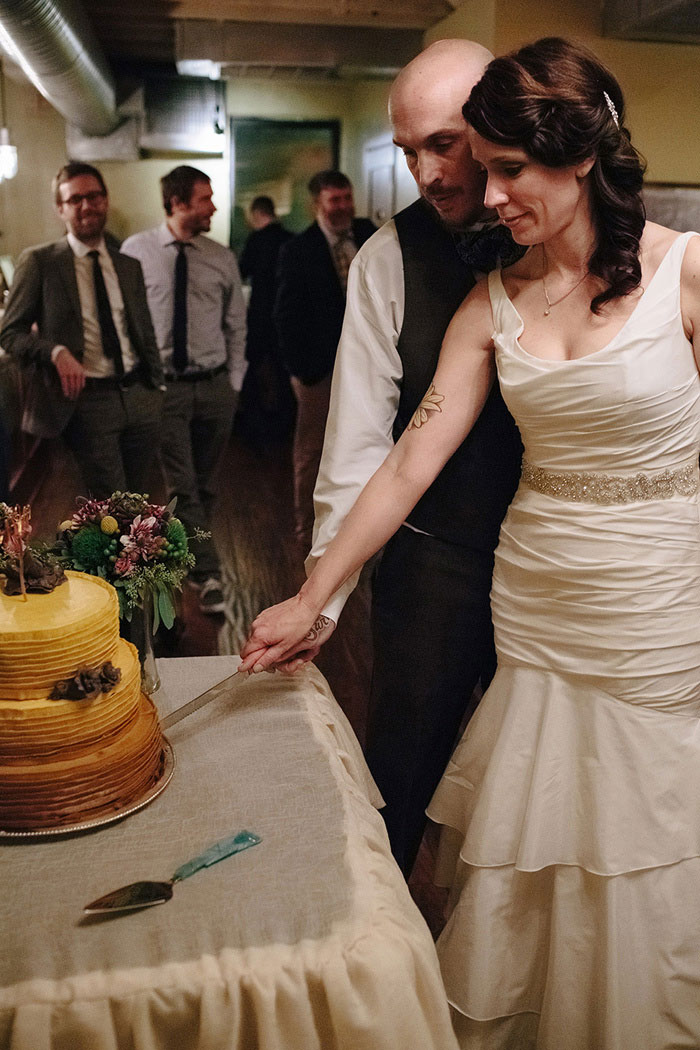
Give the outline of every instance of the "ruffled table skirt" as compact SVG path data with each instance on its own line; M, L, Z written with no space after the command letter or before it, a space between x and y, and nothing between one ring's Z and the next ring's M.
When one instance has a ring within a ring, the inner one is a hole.
M168 734L176 755L176 772L167 790L146 809L103 831L69 839L2 846L3 889L0 898L3 949L0 961L0 1046L5 1050L426 1050L457 1050L432 939L391 856L382 819L374 807L381 802L353 732L318 671L311 667L293 678L265 675L236 680L228 696L174 726ZM244 827L261 834L262 844L179 883L167 905L101 921L81 922L81 906L101 893L139 878L167 878L177 866L218 839ZM233 657L200 661L160 661L165 690L155 697L167 711L236 670Z

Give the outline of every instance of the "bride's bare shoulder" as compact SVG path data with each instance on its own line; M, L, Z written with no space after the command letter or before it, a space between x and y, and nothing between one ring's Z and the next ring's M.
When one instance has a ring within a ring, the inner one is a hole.
M679 235L680 232L647 220L640 242L640 256L643 269L653 272L657 269L663 258L672 244Z

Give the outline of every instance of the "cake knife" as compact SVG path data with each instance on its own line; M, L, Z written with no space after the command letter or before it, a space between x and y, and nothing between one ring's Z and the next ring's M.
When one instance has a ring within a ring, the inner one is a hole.
M261 842L260 835L246 831L241 831L230 837L217 842L200 855L180 866L169 881L139 881L110 892L85 906L83 912L88 915L130 911L163 903L172 898L174 884L187 878L199 871Z
M161 728L164 732L184 718L194 713L226 692L233 681L239 674L244 674L239 669L232 674L167 715L160 720Z

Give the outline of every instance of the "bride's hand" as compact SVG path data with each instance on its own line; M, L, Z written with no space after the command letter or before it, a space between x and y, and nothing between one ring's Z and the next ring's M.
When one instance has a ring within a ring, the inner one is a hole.
M327 617L320 615L305 602L298 593L293 598L264 610L254 621L241 651L241 671L259 671L277 668L291 674L316 656L320 648L335 628L335 623Z

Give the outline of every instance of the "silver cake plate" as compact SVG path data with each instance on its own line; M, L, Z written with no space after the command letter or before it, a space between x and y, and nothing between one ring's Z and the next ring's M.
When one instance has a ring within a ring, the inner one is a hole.
M0 841L28 839L46 839L99 829L121 820L144 808L163 792L172 778L175 765L175 757L171 744L164 737L164 757L163 770L158 780L138 801L106 815L76 824L57 827L22 831L0 829Z

